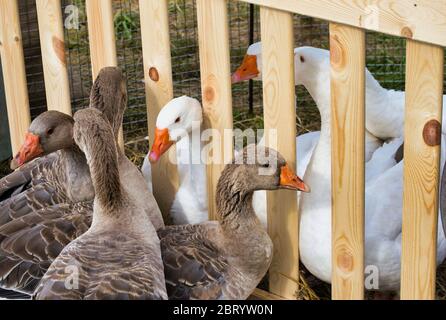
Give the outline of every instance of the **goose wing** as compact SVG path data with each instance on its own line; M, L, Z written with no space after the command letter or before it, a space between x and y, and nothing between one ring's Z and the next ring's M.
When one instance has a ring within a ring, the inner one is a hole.
M227 278L229 267L228 261L222 253L213 242L211 242L207 236L210 231L206 229L207 223L196 225L183 225L169 226L157 232L161 242L161 248L163 260L167 291L170 299L220 299L224 297L228 288ZM236 288L230 288L236 290Z
M92 217L92 201L73 204L57 204L34 211L25 215L10 216L8 221L0 225L0 286L31 293L50 265L66 245L89 229Z
M52 170L57 159L56 153L52 154L38 158L30 162L25 164L10 174L0 179L0 203L39 183L47 181L48 177L48 172Z

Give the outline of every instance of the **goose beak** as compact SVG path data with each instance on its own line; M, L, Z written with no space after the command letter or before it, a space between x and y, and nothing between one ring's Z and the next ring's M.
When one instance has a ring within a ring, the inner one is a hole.
M281 167L280 183L280 187L285 189L298 190L299 190L303 192L310 192L310 188L306 185L302 179L298 177L288 165L285 165Z
M14 170L24 164L43 154L43 150L41 145L39 136L33 134L28 132L25 137L25 141L19 151L11 162L10 168Z
M245 55L244 59L243 59L242 63L232 75L231 78L232 84L255 78L259 75L259 71L257 67L257 57L254 55Z
M157 162L163 153L164 154L174 143L174 142L170 140L170 138L169 133L167 128L163 129L160 129L156 128L155 131L155 138L151 150L149 154L149 160L152 164L153 163Z

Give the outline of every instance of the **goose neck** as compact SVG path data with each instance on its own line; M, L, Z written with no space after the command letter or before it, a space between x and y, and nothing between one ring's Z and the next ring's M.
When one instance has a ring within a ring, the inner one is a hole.
M99 130L94 134L88 135L84 140L85 145L83 149L87 159L90 169L92 181L95 192L95 200L106 213L118 212L118 209L122 206L123 192L119 176L118 157L118 152L111 133L106 130Z

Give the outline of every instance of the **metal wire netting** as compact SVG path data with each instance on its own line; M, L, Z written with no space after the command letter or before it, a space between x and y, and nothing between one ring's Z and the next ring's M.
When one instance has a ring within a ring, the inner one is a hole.
M118 62L126 74L129 97L129 106L124 119L124 131L127 140L138 139L145 136L147 131L147 120L143 79L143 68L138 1L115 0L113 3ZM169 5L169 19L174 87L174 96L185 94L201 99L196 7L194 0L170 0ZM79 10L79 29L65 29L65 38L73 109L76 110L88 104L88 96L92 81L89 51L87 23L84 0L62 0L63 9L69 5L75 5ZM404 90L405 43L404 39L371 32L367 32L367 66L385 88ZM32 115L34 117L46 109L46 104L37 25L37 18L34 0L20 0L21 21ZM250 43L260 40L259 8L243 2L231 0L228 5L230 31L231 65L232 71L239 65ZM255 81L250 84L246 82L233 85L234 122L236 127L262 127L262 90L260 81ZM295 14L294 22L295 46L307 45L328 48L328 22ZM298 133L319 129L319 115L311 98L304 88L296 87L299 110L297 121Z

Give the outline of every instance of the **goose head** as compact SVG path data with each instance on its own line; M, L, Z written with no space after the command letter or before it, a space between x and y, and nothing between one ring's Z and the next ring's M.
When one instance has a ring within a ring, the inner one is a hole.
M173 144L191 133L194 127L199 126L202 122L202 110L200 102L196 99L186 96L182 96L173 99L162 108L158 115L156 122L155 136L149 156L149 160L153 163L159 160L159 159Z
M330 53L328 50L307 46L294 49L295 85L306 85L305 80L315 74L318 75L320 71L329 75L330 69ZM246 54L243 59L242 63L232 75L232 84L251 79L256 80L261 80L262 76L262 59L261 42L257 42L249 46Z
M20 166L34 159L34 158L48 154L58 150L72 147L74 143L73 138L73 129L74 121L72 117L63 113L56 111L46 111L34 119L31 124L25 137L25 141L11 163L11 169L15 169Z
M231 79L232 83L236 83L252 79L255 80L261 80L262 75L261 74L262 61L261 42L257 42L249 46L247 52L244 57L242 63L232 75Z
M258 190L272 190L283 189L298 190L309 193L310 189L302 179L297 176L280 153L272 148L251 144L244 148L235 158L231 164L226 166L222 173L222 177L219 181L217 189L223 190L229 187L231 194L239 193L242 198L246 195Z
M295 48L294 52L295 60L294 58L295 66L295 85L303 85L307 87L310 83L308 82L318 77L321 75L327 75L327 82L329 85L330 61L330 51L323 49L307 46Z

